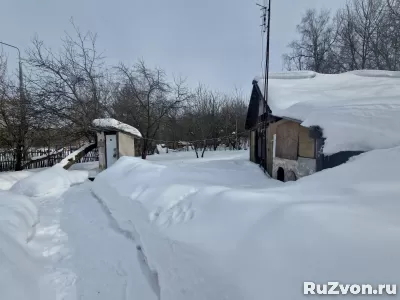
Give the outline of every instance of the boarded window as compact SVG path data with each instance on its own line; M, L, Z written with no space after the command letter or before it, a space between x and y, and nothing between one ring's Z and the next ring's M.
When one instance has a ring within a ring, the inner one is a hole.
M297 160L298 154L298 146L299 128L299 124L294 122L285 122L285 123L278 125L276 135L277 135L276 140L276 156L284 159Z
M315 158L315 140L309 137L309 129L305 127L300 126L299 129L299 155L300 157L311 158Z

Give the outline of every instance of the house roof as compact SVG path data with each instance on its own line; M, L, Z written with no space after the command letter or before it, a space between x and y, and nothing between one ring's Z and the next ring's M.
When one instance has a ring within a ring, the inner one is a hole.
M316 125L323 128L326 141L324 149L324 154L330 154L342 151L368 151L373 149L386 148L400 145L400 135L398 131L400 127L400 72L396 72L373 70L364 70L337 74L323 74L307 71L293 72L271 73L269 77L269 85L268 104L274 116L290 118L302 121L302 125L307 127ZM264 79L256 76L255 80L262 97L264 89Z
M97 119L93 120L92 124L93 126L96 130L107 131L116 131L121 132L141 138L142 136L138 129L134 127L127 124L121 122L112 118L106 118L102 119Z

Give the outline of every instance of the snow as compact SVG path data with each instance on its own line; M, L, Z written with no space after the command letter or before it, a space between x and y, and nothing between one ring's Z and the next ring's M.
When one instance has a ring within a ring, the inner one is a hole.
M398 282L400 263L397 253L400 249L400 222L398 216L400 212L400 194L398 164L393 163L400 160L400 147L373 151L359 156L344 165L318 173L295 182L284 184L265 177L257 166L247 161L249 152L216 154L203 159L177 159L169 161L145 161L135 158L122 158L110 168L99 174L93 184L92 191L106 210L112 224L138 244L144 274L155 295L164 300L203 299L263 299L267 298L289 300L307 298L302 293L303 281L312 281L320 283L331 281L377 284ZM335 296L340 300L350 296Z
M92 122L93 126L99 129L113 130L120 131L124 132L125 133L131 134L137 137L141 138L142 136L138 129L134 127L127 124L121 122L112 118L107 118L103 119L96 119Z
M37 235L41 242L48 245L42 249L44 255L50 262L43 280L57 294L57 299L80 300L139 299L156 300L142 275L136 254L136 247L133 241L127 238L117 230L110 221L106 213L91 192L91 182L87 182L81 185L74 186L64 193L53 194L49 197L41 197L38 201L41 216L41 220ZM56 299L51 297L42 300L51 300Z
M99 168L99 162L97 161L93 161L95 162L77 163L75 164L70 167L69 170L87 170L89 171L94 170Z
M61 166L57 165L50 168L46 169L40 172L35 173L34 175L20 180L13 185L10 190L15 193L21 194L30 197L41 197L53 194L54 193L58 193L61 191L65 191L71 186L75 184L81 183L88 178L88 172L75 170L76 171L68 171L64 169Z
M13 172L0 172L0 190L7 190L11 188L13 184L22 179L30 176L36 172L40 171L40 169L30 169L32 170L28 170Z
M158 153L156 154L160 154L163 153L163 154L167 153L167 149L169 149L162 146L164 145L159 144L157 145L156 146L157 151Z
M0 191L0 291L2 299L40 299L40 295L38 279L41 273L40 265L36 262L30 253L28 243L33 237L35 233L35 228L39 220L38 212L35 206L27 197L20 195L16 195L7 191Z
M96 199L91 193L91 181L83 185L74 187L63 196L65 200L63 201L60 227L68 235L68 243L72 253L63 261L62 267L72 270L76 277L76 298L83 300L135 299L156 300L145 279L142 275L138 259L136 255L136 246L134 242L110 225L110 219Z
M10 191L0 191L0 293L3 299L56 300L126 299L167 300L273 299L294 300L306 298L302 293L303 281L381 284L397 283L400 279L399 271L400 229L400 193L398 163L400 156L400 146L391 149L375 150L353 158L346 164L314 174L294 182L284 183L271 179L256 165L248 161L249 151L207 151L204 158L197 159L193 152L180 152L151 156L146 160L133 157L122 157L110 168L98 174L94 182L86 180L88 172L97 167L95 163L82 164L69 171L57 166L38 172L15 183ZM338 295L337 299L352 298Z
M400 126L400 72L372 70L363 70L337 74L320 74L308 71L298 72L271 73L269 83L269 97L268 102L273 114L277 116L290 118L302 121L302 125L307 127L318 125L323 129L326 140L323 150L325 154L331 154L342 151L367 151L375 149L384 149L400 145L400 135L397 130ZM261 91L264 89L264 82L262 78L256 78Z

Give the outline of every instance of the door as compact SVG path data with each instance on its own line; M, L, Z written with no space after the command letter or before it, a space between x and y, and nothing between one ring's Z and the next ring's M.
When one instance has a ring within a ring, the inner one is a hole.
M106 135L106 164L107 168L114 164L117 160L118 159L117 150L117 139L116 135Z

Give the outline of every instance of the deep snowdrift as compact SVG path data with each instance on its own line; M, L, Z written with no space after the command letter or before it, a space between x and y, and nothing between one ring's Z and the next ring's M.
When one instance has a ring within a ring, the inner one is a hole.
M397 130L400 126L400 72L396 72L373 70L362 70L338 74L320 74L308 71L296 72L270 73L268 103L274 115L296 119L302 121L303 126L310 126L317 125L323 128L326 141L324 148L324 154L331 154L341 151L367 151L377 149L384 149L400 145L400 135ZM264 82L262 78L256 78L261 91L264 92Z
M33 237L35 233L35 227L39 221L38 212L35 205L26 197L22 195L16 195L7 191L0 191L0 291L1 299L23 299L40 300L39 281L39 276L41 273L41 269L32 256L27 244Z
M62 193L62 191L66 191L70 186L76 184L81 183L88 178L88 171L80 171L76 170L72 171L68 171L64 169L60 166L57 165L52 167L36 173L32 176L20 180L13 185L10 190L16 193L25 195L31 197L41 197L55 193Z
M2 173L0 177L0 186L8 189L12 183L13 185L9 191L0 191L0 299L22 299L37 300L56 299L55 296L65 299L60 291L64 290L63 284L68 284L68 271L55 269L51 265L50 272L46 266L52 263L51 259L60 260L65 250L61 247L63 236L58 226L58 222L53 213L44 211L42 205L53 211L59 210L50 205L57 205L57 198L72 185L85 181L88 176L88 170L67 171L57 165L53 167L40 170ZM83 169L90 169L89 165L76 167ZM39 207L41 215L41 222L39 222ZM57 292L58 285L62 287ZM48 204L45 200L50 200ZM27 197L36 197L31 199Z
M160 164L133 158L121 158L113 167L98 175L94 183L93 191L108 212L115 225L125 234L134 238L140 246L148 280L154 291L161 294L161 299L167 300L194 299L263 299L267 298L291 300L303 298L302 289L304 281L324 282L337 281L348 283L395 283L399 281L400 260L397 254L400 249L400 222L398 216L400 212L400 175L397 162L400 158L400 148L367 153L338 168L327 170L293 183L282 184L262 176L258 168L243 160L209 161L176 165Z
M32 175L36 172L41 171L40 169L34 169L32 170L26 170L14 172L0 172L0 190L8 190L18 181L24 178L28 177Z

